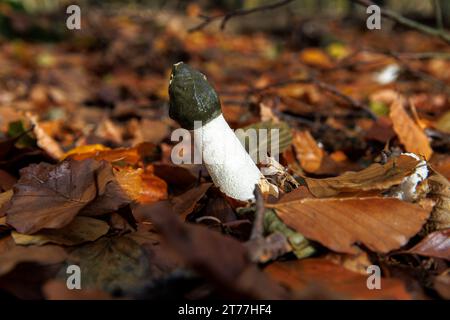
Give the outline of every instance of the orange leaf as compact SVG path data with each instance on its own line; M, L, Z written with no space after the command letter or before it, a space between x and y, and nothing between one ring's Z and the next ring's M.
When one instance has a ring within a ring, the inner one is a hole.
M115 174L117 181L130 198L140 203L151 203L157 201L167 199L167 183L153 174L152 166L148 166L147 172L142 169L134 169L129 167L125 168L116 169Z
M319 146L315 140L309 132L310 131L295 131L293 137L293 143L297 158L300 162L301 166L305 171L310 172L316 172L320 168L324 154L324 151Z
M423 157L428 160L430 159L433 152L430 146L430 142L421 127L414 122L405 110L403 106L403 99L398 98L391 104L390 111L390 117L393 123L393 127L400 141L408 152L412 152Z
M100 145L93 145L91 146L85 146L73 149L67 153L64 157L68 157L75 160L93 159L98 161L103 160L111 163L118 162L124 162L131 165L137 164L141 158L138 148L122 148L112 149L106 148Z

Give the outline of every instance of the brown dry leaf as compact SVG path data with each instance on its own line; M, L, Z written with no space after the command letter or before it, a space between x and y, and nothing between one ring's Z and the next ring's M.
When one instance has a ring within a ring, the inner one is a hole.
M149 264L147 253L139 244L130 238L125 236L118 237L104 237L94 242L85 244L71 252L69 259L69 263L78 264L83 271L83 288L88 289L94 288L112 292L118 288L125 289L129 289L143 283L147 279L152 276L151 269L155 268Z
M1 210L9 202L12 197L14 193L12 189L9 190L5 192L1 193L0 192L0 218L2 215L2 211L4 210Z
M429 234L416 245L412 248L408 250L408 253L416 254L424 256L441 258L443 259L450 260L450 229L445 229L447 230L432 232L434 233Z
M262 299L282 299L288 297L284 289L264 274L254 265L249 260L246 248L238 240L200 226L191 225L182 223L178 216L169 212L148 212L146 206L142 206L137 210L142 211L140 215L149 217L173 250L179 255L186 264L207 278L216 286L225 290L219 291L235 298Z
M353 255L346 254L342 254L331 252L326 255L325 259L329 260L345 268L346 269L356 273L361 273L359 274L367 275L367 271L366 271L369 266L373 264L370 260L368 254L364 250L359 250L357 254Z
M77 245L85 242L94 241L108 232L109 226L106 222L94 218L78 216L69 224L61 229L48 230L42 230L39 232L31 235L23 234L13 231L11 234L14 240L17 245L41 245L49 243L70 246Z
M305 171L313 173L317 171L320 167L324 156L324 150L319 146L315 140L311 135L309 131L295 131L293 137L293 145L296 152L296 157L300 162L301 166Z
M99 149L98 146L100 145L94 145L92 151L85 152L87 145L80 148L76 148L68 152L64 157L65 158L67 157L76 160L94 159L99 161L104 160L110 163L122 162L130 165L134 165L138 163L141 159L140 153L138 148L122 148L110 149L104 150L103 148Z
M429 223L429 225L431 230L441 230L445 229L450 228L450 183L445 177L435 171L427 180L428 185L430 189L429 196L430 196L436 199L436 203L434 206Z
M202 183L199 187L193 188L181 195L173 198L171 202L173 206L173 212L179 214L183 218L184 218L193 211L198 201L202 198L212 185L212 183Z
M46 246L38 247L33 246L27 247L17 246L6 252L0 255L0 275L4 275L16 267L15 266L21 263L30 262L46 265L52 264L59 263L65 260L67 256L66 252L61 247L50 245Z
M141 203L149 203L161 200L164 200L168 198L167 184L165 181L158 177L154 174L153 166L149 164L145 169L141 176L143 182L143 186L140 198L137 200Z
M112 299L112 296L104 291L97 289L88 289L82 288L78 290L72 290L68 289L65 281L57 280L50 280L44 284L42 288L44 296L49 300L107 300Z
M289 288L294 292L301 296L307 295L303 298L336 299L394 299L407 300L411 299L411 295L406 291L404 284L400 280L388 278L381 279L381 290L370 290L367 286L367 276L352 272L330 261L323 259L304 259L300 260L283 262L276 262L268 266L265 270L271 277Z
M26 113L26 117L28 118L30 122L33 126L33 132L36 137L36 142L39 147L44 150L52 157L55 159L60 159L64 154L63 150L57 142L49 135L43 130L38 121L38 117L30 113Z
M347 172L337 177L322 179L304 178L312 194L317 197L327 197L334 196L342 192L368 191L371 190L384 190L401 183L403 179L413 173L419 161L412 157L405 155L400 155L399 157L391 159L384 165L376 163L371 165L365 169L357 172Z
M447 269L446 271L434 278L434 282L433 284L435 289L439 294L441 297L447 300L450 300L450 269Z
M12 225L18 232L29 234L34 233L44 228L60 228L69 224L78 213L82 212L86 214L102 214L111 212L131 202L122 190L115 179L110 165L105 162L100 162L90 159L81 161L67 160L55 166L46 163L34 164L21 170L21 177L14 188L14 194L6 211L8 224Z
M450 179L450 155L447 155L434 153L430 163L433 167L433 169L441 174L448 179Z
M416 205L392 198L368 197L366 198L328 198L324 199L310 198L302 198L295 200L281 202L277 204L266 205L275 209L279 217L289 226L309 239L317 241L334 251L354 254L359 251L352 245L356 243L362 243L373 251L385 253L405 245L412 236L418 233L431 212Z
M99 136L108 141L111 141L119 145L123 143L122 134L122 129L112 121L108 118L104 118L100 123L95 130L95 135Z
M17 179L6 171L0 169L0 190L6 191L11 189L13 186L17 181ZM1 204L0 206L1 208Z
M391 105L389 115L393 123L394 129L400 141L408 152L411 152L423 157L428 160L430 159L433 152L428 139L422 128L414 122L405 110L403 106L403 99L397 98Z

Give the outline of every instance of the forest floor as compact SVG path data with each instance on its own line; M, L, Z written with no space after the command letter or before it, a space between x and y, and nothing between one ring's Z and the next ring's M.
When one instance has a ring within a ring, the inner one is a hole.
M183 16L162 13L156 18L133 13L105 14L94 10L83 16L83 29L56 35L51 19L33 20L23 13L7 12L16 36L0 41L0 296L38 299L143 298L180 297L194 299L221 297L288 299L450 299L450 100L450 47L440 40L411 30L370 31L358 23L333 19L308 19L282 34L222 31L215 26L189 33ZM280 165L269 179L280 188L280 200L264 194L265 213L249 203L239 203L221 193L201 165L174 165L170 153L177 141L171 141L171 133L179 125L168 117L168 82L173 63L185 61L206 75L220 96L223 114L232 128L256 127L279 128L282 141L278 158ZM67 269L69 265L80 266L83 290L67 290ZM404 183L416 178L412 191ZM263 214L263 226L254 217Z

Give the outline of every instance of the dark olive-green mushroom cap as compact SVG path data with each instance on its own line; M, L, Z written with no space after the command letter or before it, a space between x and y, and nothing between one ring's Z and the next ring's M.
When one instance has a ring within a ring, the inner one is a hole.
M183 62L180 62L173 65L169 87L170 105L169 112L169 116L180 124L184 128L190 130L194 129L194 121L202 121L202 125L204 125L221 114L221 108L219 99L217 94L204 75Z

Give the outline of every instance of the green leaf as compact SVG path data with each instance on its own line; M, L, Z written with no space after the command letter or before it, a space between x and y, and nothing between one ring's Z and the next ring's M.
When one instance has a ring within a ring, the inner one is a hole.
M18 121L10 122L8 127L8 131L7 132L8 136L13 137L21 136L16 143L16 146L19 147L25 148L26 147L35 147L36 145L36 141L32 136L28 134L21 120Z
M270 154L272 143L276 143L274 135L272 138L271 130L278 130L278 143L279 145L278 150L280 154L285 150L291 145L292 141L292 134L290 126L285 122L277 122L267 121L257 123L247 126L236 131L236 134L238 138L252 157L252 159L256 159L258 155L258 162L260 161L259 156L259 149L265 148ZM246 131L250 129L256 130L257 141L256 148L250 145L249 141L250 133ZM259 129L266 130L267 135L261 135Z
M389 106L381 102L376 101L372 101L371 103L370 101L370 110L374 113L379 116L387 116L389 113Z
M278 217L274 210L269 209L265 211L264 224L264 229L267 234L270 234L275 232L279 232L286 236L292 248L294 253L298 259L308 257L315 253L315 249L311 244L304 236L290 228Z

